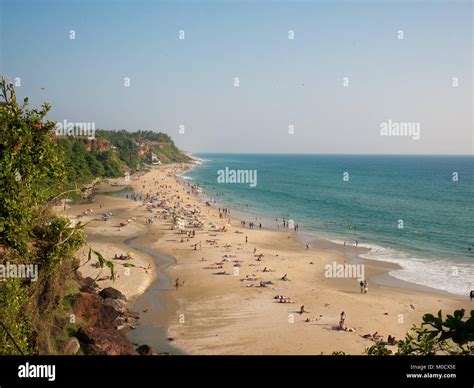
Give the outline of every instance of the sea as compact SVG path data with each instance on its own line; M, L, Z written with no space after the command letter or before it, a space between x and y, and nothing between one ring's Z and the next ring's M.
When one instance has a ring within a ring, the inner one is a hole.
M301 155L277 154L192 154L199 160L195 167L183 174L182 178L202 189L203 197L218 206L235 210L246 221L256 220L264 226L274 228L282 224L283 219L299 226L299 233L306 233L338 243L355 244L369 249L362 258L397 263L402 268L389 271L390 275L401 280L464 296L474 289L474 156Z

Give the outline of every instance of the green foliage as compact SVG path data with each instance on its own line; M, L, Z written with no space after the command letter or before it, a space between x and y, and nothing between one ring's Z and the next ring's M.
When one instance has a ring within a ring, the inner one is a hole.
M89 182L96 177L118 177L123 175L122 168L122 162L112 151L100 152L96 150L87 150L84 140L71 137L65 137L58 140L58 144L62 149L65 169L67 172L68 183L70 187Z
M398 344L397 355L432 355L441 354L464 355L474 355L474 346L469 344L474 341L474 309L470 313L470 317L464 320L465 309L454 311L453 315L448 315L445 321L440 310L436 317L430 313L423 316L423 322L421 327L413 326L412 328ZM369 355L386 355L391 353L384 343L380 342L364 350ZM431 330L424 326L429 326Z
M414 325L410 331L406 333L405 338L399 341L397 355L435 355L439 352L443 351L445 347L445 344L437 338L429 333L427 329L420 327Z
M63 217L51 216L47 221L38 224L34 230L34 234L40 243L38 244L40 248L39 257L44 271L49 270L54 271L55 267L63 260L67 258L72 258L74 252L85 243L84 225L79 223L75 226L71 226L71 221L67 218Z
M145 163L149 163L151 158L151 153L155 154L162 163L173 162L182 162L189 161L189 158L178 149L169 135L159 132L141 130L134 132L130 132L123 130L117 131L113 130L109 131L99 130L96 133L96 138L106 140L111 144L118 148L116 152L120 159L131 169L136 169L138 164ZM144 152L142 155L140 151Z
M24 307L28 300L28 293L26 288L22 286L21 281L16 278L8 278L0 288L0 320L14 339L16 344L20 349L23 354L29 354L33 351L29 345L29 335L30 329L28 320L25 318ZM3 327L0 326L0 355L13 354L20 354L15 345L11 340Z
M425 314L423 317L423 325L431 326L434 329L428 332L434 338L438 336L440 341L451 340L459 346L462 347L468 343L474 341L474 310L471 310L470 317L464 321L465 309L454 311L453 315L447 315L446 321L443 321L441 309L436 317L431 314Z
M0 263L23 264L37 264L39 269L38 280L34 282L27 279L10 278L0 282L0 321L6 328L0 327L0 354L18 354L17 345L24 354L47 353L56 350L53 333L61 330L65 316L58 312L64 296L64 285L66 281L74 281L74 254L78 247L84 243L83 224L73 226L67 218L59 217L50 212L50 199L57 196L64 188L66 170L63 162L64 152L55 142L53 130L56 123L43 120L50 108L48 104L44 104L41 109L28 109L28 102L26 98L21 105L17 103L13 85L1 78L0 83L0 180L1 184L0 205ZM85 163L79 158L73 162Z
M61 153L54 141L52 133L55 123L51 121L43 121L50 108L49 104L44 103L41 109L28 109L28 99L24 100L22 105L17 104L13 86L2 78L0 82L2 93L0 103L0 180L2 189L0 193L0 242L16 248L24 248L31 234L34 213L38 205L54 193L61 185L64 179L64 172L61 161Z
M112 280L115 280L115 270L113 262L109 260L105 259L101 253L90 248L89 251L88 255L88 259L86 263L90 261L92 256L92 252L96 256L98 260L99 266L101 269L101 271L104 267L108 267L111 273ZM101 273L99 273L96 278L97 279L100 274Z
M12 338L0 326L0 354L19 354L15 343L24 354L43 354L58 353L70 334L76 328L66 318L74 300L74 292L67 291L68 284L77 284L76 271L78 263L74 257L75 252L85 241L84 224L73 225L68 218L59 217L51 212L51 204L58 198L71 193L84 195L90 192L100 177L116 177L150 160L143 148L158 156L162 162L189 160L175 146L171 139L166 134L150 132L98 131L97 137L116 145L117 149L102 151L100 147L87 149L86 140L71 137L55 138L55 122L44 120L51 107L46 102L41 109L28 109L28 98L21 105L17 103L13 85L1 77L0 88L0 264L8 261L13 264L35 264L39 266L38 280L34 282L23 279L10 279L0 282L0 322L4 324ZM113 262L104 258L98 251L90 250L89 258L96 257L101 268L107 268L115 279L115 271ZM133 267L128 262L124 267Z
M57 142L63 152L64 164L70 186L88 182L96 177L107 178L122 176L125 171L141 169L143 164L151 163L151 155L154 154L162 163L188 161L188 157L179 150L168 135L151 131L130 132L126 131L111 131L97 130L96 135L96 140L108 142L109 147L113 148L102 152L92 144L89 151L86 146L86 140L67 136L58 138Z
M368 348L365 349L365 353L368 355L374 356L388 355L392 354L392 351L386 347L384 343L380 342L377 342L377 343Z

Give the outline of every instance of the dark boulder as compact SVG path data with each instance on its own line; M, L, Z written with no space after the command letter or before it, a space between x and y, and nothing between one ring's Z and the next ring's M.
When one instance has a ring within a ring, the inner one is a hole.
M140 345L136 350L140 355L153 355L153 351L152 351L151 347L145 344L144 345Z
M73 311L77 319L87 323L88 325L106 328L115 328L117 324L116 320L120 313L112 306L103 304L103 300L95 294L81 292L77 296L73 306Z
M85 354L92 355L136 355L137 353L132 345L124 334L114 329L107 329L89 326L80 329L77 333L77 337L80 341Z
M100 291L99 294L102 298L107 299L107 298L116 299L126 300L126 298L120 291L116 289L111 287L107 287Z

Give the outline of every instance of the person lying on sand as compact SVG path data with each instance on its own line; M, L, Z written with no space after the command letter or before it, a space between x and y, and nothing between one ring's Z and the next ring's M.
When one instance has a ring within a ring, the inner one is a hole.
M115 254L114 259L117 260L131 260L132 258L130 254L125 255L121 254L119 255Z
M372 339L375 341L381 341L383 340L383 336L381 335L373 335Z
M245 275L247 276L243 279L239 279L242 281L256 281L261 279L254 276L256 275L251 275L253 276Z
M278 295L273 298L276 299L281 303L293 303L289 297L282 295Z
M290 280L287 278L287 274L283 274L285 275L282 277L281 276L281 280L286 281Z

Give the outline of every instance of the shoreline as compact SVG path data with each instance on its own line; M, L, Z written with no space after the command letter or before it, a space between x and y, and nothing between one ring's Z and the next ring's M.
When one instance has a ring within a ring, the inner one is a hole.
M393 276L390 271L404 269L400 264L379 259L371 259L360 256L370 252L370 248L362 246L358 247L350 244L345 247L342 243L334 241L324 236L319 235L319 232L302 228L300 232L296 232L286 229L277 229L275 226L271 227L266 226L261 229L279 232L287 232L292 234L294 239L304 246L307 242L311 246L316 245L320 248L336 251L345 255L349 263L354 264L364 264L378 270L384 270L384 273L373 275L370 280L382 286L416 290L422 292L426 292L459 299L460 301L467 300L468 297L462 295L404 280ZM269 221L269 216L236 208L231 205L226 204L232 211L231 218L251 219L252 218ZM186 183L193 182L186 179L184 174L200 165L193 163L191 168L177 174L177 181L186 188ZM206 195L204 192L195 196L204 204ZM210 206L214 208L219 207L219 201L215 203L211 201ZM235 217L237 215L242 217Z
M166 337L173 339L172 347L186 354L317 354L340 350L353 354L361 354L371 343L359 336L367 332L382 331L384 335L403 336L413 323L419 324L424 313L437 311L441 298L445 299L444 312L451 312L451 307L457 308L467 301L419 290L412 290L370 282L370 294L360 295L355 279L324 279L323 272L324 265L331 262L343 263L346 257L343 253L329 249L319 242L308 251L289 231L253 230L242 227L232 213L229 232L217 232L215 226L223 223L213 207L207 206L194 193L187 193L189 186L179 182L179 176L190 165L176 164L152 168L150 172L129 183L134 192L158 191L179 209L186 203L201 209L200 214L206 221L204 227L197 229L195 240L202 244L201 250L194 250L191 241L182 243L176 230L172 230L169 220L163 219L152 225L139 225L149 213L141 202L107 195L106 199L120 208L120 217L131 215L136 218L127 228L138 228L149 249L177 260L162 270L169 280L177 277L186 280L185 286L161 292L167 304ZM350 325L354 326L356 333L346 333L330 329L336 324L340 311L346 311ZM130 300L139 301L155 282L161 269L153 268L153 277L146 279L146 289L134 287L135 294ZM147 316L149 325L144 332L152 333L154 327L163 327L164 317L157 314ZM291 298L296 300L296 305L275 303L272 296L278 293L291 294ZM389 272L386 268L378 268L368 265L366 279ZM258 287L258 282L247 282L244 277L253 275L274 284L265 288ZM206 269L213 262L222 261L222 269L231 276L218 276L220 271ZM310 313L300 316L296 311L302 303ZM282 282L277 279L285 272L289 272L290 282ZM262 262L256 262L252 249L264 255ZM290 344L278 342L279 337L293 339ZM273 272L261 273L263 265L272 267ZM105 235L95 228L95 237ZM244 235L249 236L249 245L243 242ZM342 336L351 338L349 344L342 340ZM109 241L114 233L106 233ZM240 262L232 264L232 256ZM121 286L118 281L114 286L120 290ZM95 202L102 196L94 194ZM155 264L149 256L145 261ZM140 331L141 323L133 333ZM418 305L425 306L421 312ZM405 318L398 323L400 315ZM216 243L206 242L215 239Z

